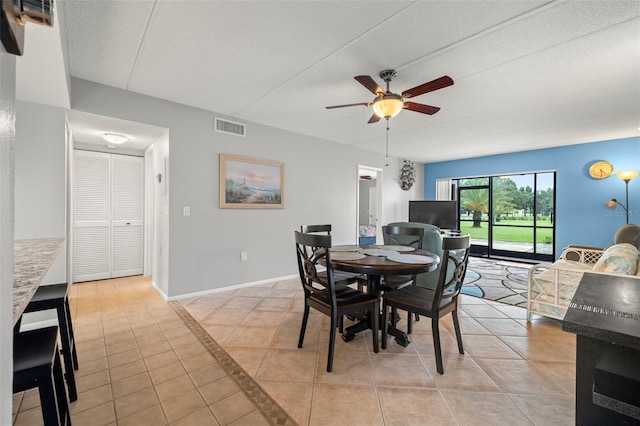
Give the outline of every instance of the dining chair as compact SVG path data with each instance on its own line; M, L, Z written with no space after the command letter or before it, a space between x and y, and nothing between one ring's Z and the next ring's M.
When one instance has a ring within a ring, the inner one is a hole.
M58 343L59 334L57 325L13 334L13 393L21 392L38 387L42 420L41 424L48 426L71 425L71 421L67 396L64 385L64 381Z
M70 402L74 402L78 399L74 371L79 368L69 300L69 286L66 282L58 284L46 285L39 286L24 311L24 313L36 312L50 310L56 311L60 335L61 349L64 366L64 376L66 380L67 388Z
M373 312L377 315L371 315L373 335L373 350L377 354L379 344L378 340L379 304L378 296L365 293L347 286L344 286L337 292L333 268L331 261L331 235L325 235L307 234L295 231L296 253L300 278L304 293L304 299L305 305L298 344L298 348L302 348L310 309L313 308L325 315L329 316L331 321L327 365L327 373L332 371L336 332L341 317L345 315L365 311ZM325 272L325 278L320 278L319 268L324 265Z
M425 232L423 227L404 227L387 225L382 227L383 240L385 245L392 245L407 246L416 249L422 249ZM385 292L396 290L411 284L415 285L416 281L416 275L386 275L382 277L381 290ZM407 329L410 334L412 330L412 318L410 314L407 319ZM390 321L394 327L398 319L394 316ZM419 317L416 313L415 318L419 322Z
M422 250L426 251L441 257L442 255L442 231L436 226L429 224L417 222L394 222L386 224L389 226L394 226L414 228L424 228L424 233ZM441 262L436 269L430 272L420 274L416 277L417 279L416 285L433 289L435 289L437 284Z
M470 248L470 235L464 236L443 238L440 274L435 290L414 285L404 287L395 291L388 292L383 295L383 307L384 317L382 337L382 348L386 349L387 341L389 314L389 307L393 317L398 309L406 310L409 314L415 313L432 319L432 328L437 370L439 374L444 374L439 329L439 319L451 313L460 355L464 353L457 311L459 295L466 273Z
M334 272L334 278L336 285L349 285L358 282L361 291L362 282L366 282L366 277L361 274L345 272L346 271L335 271ZM331 235L332 225L328 224L322 225L301 225L300 230L301 233L306 234ZM321 280L326 280L325 272L320 272L319 276Z
M382 226L383 241L385 245L392 245L407 246L416 249L422 249L423 245L424 232L424 228L419 228L392 226ZM415 275L391 275L387 276L383 276L383 280L380 288L384 291L392 291L411 284L415 282Z

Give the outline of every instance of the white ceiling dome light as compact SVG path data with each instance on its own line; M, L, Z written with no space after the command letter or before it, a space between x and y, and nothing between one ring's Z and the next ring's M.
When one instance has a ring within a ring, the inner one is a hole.
M122 144L129 140L130 139L126 136L121 134L113 133L103 133L103 138L108 142L112 144Z

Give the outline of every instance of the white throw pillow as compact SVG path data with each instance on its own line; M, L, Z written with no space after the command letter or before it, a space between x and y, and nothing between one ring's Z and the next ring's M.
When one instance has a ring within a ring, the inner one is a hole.
M596 272L616 273L621 274L632 275L636 274L638 267L638 250L634 245L627 243L620 243L609 247L602 255L592 269Z

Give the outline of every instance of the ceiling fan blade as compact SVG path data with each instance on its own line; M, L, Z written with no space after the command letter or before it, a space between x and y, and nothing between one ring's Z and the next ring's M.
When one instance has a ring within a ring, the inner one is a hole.
M367 75L361 75L353 77L364 86L375 95L383 94L387 93L377 84L373 78Z
M440 108L424 104L405 101L404 104L403 109L405 109L430 115L434 114L440 110Z
M417 96L449 86L454 84L453 80L448 76L443 76L431 81L407 90L402 93L403 98L409 98Z
M331 109L347 107L358 106L368 106L366 107L373 105L369 102L364 102L362 103L357 103L340 105L328 106L324 107L327 109Z
M380 119L380 117L376 114L374 113L370 118L368 122L368 124L370 124L378 122Z

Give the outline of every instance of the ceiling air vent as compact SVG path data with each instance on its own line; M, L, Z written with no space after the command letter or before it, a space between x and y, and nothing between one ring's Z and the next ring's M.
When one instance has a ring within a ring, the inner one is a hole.
M234 135L239 136L245 137L246 133L246 126L243 124L222 119L215 117L214 122L214 127L215 131Z

